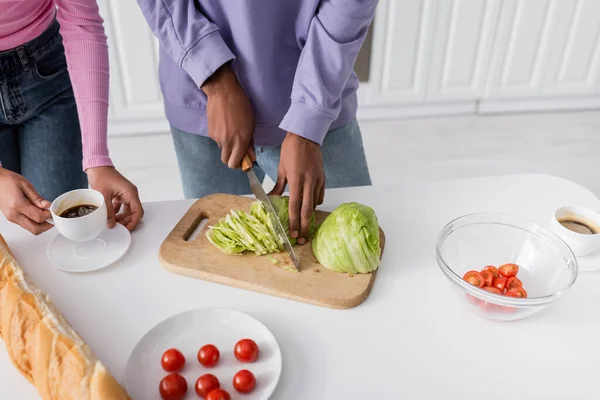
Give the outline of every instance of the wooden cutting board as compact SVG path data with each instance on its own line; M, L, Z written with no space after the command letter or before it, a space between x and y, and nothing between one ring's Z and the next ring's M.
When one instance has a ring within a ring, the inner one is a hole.
M160 263L168 270L178 274L294 300L332 308L352 308L362 303L367 298L377 273L351 275L330 271L319 264L313 254L311 244L294 247L300 265L299 272L294 272L283 269L291 261L286 253L272 254L279 261L276 265L266 256L260 256L247 252L242 255L226 255L210 243L205 235L208 227L215 224L231 210L243 210L248 212L253 199L234 195L214 194L200 199L190 208L161 245L159 252ZM203 219L209 219L194 240L188 240ZM316 220L319 225L329 213L316 210ZM380 230L382 252L385 241L384 232Z

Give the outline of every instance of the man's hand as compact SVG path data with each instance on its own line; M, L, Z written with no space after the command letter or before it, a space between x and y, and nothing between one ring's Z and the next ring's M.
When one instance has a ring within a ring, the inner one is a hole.
M228 65L224 65L218 70L201 86L208 98L207 110L208 128L208 134L218 145L222 151L221 158L222 162L232 169L239 168L243 157L249 150L252 160L256 160L252 143L252 137L255 126L254 114L250 102L239 83L235 74Z
M290 236L298 239L298 244L305 244L308 238L311 217L317 205L322 204L324 198L325 178L321 149L318 144L288 131L282 145L278 173L278 178L271 194L280 195L284 192L287 183L289 187L290 196L289 207L289 218Z
M137 188L113 167L97 167L86 170L91 188L96 190L103 194L107 208L108 220L107 226L112 229L118 221L129 230L132 231L138 224L144 215L144 211L139 196ZM124 212L118 214L122 207Z
M0 167L0 209L8 221L15 223L19 225L35 235L38 235L54 227L45 221L52 216L48 209L51 203L43 198L25 178L20 175Z

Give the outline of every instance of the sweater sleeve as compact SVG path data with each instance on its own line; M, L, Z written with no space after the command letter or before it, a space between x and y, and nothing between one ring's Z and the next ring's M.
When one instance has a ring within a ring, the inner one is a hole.
M144 15L151 29L159 41L162 47L179 66L184 69L199 87L220 67L226 63L235 59L234 55L221 37L218 26L211 22L196 9L194 1L170 0L137 0Z
M280 128L321 144L331 124L340 114L342 92L349 78L375 12L377 0L322 0L311 22L308 35L297 67L291 94L291 105L280 124Z
M81 128L83 152L83 166L84 170L94 167L113 165L109 155L107 141L107 128L109 85L109 69L107 39L104 32L103 21L100 15L96 0L55 0L58 7L57 19L61 26L60 31L63 39L68 68L74 92Z

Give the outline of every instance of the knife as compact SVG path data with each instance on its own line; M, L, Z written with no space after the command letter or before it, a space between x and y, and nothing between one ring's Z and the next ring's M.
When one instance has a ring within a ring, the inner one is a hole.
M246 154L242 161L242 170L247 174L252 192L258 200L262 202L271 220L276 233L280 238L284 248L293 263L293 268L296 272L298 271L299 263L285 231L274 208L261 183L258 179L253 169L254 163L248 154Z

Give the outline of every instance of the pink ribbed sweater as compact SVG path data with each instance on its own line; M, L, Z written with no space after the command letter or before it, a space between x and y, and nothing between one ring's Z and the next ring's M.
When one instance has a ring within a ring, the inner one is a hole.
M0 0L0 51L15 48L37 37L49 27L55 15L61 25L60 32L63 38L68 68L76 100L82 134L83 152L83 169L112 165L107 148L107 128L109 73L107 42L96 0Z

